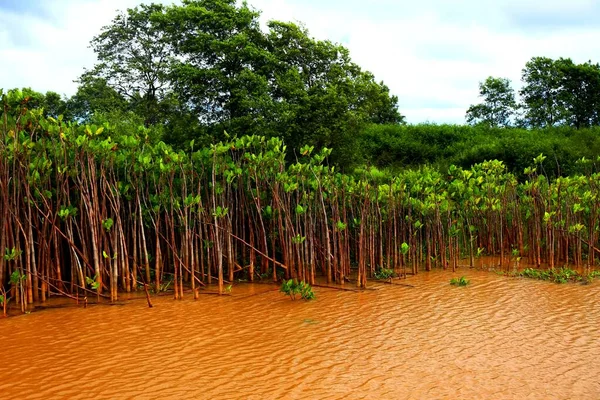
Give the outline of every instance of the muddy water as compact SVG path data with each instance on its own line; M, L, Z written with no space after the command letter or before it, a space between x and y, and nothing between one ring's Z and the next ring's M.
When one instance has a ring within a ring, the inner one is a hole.
M424 273L401 282L414 286L372 285L377 289L359 293L316 288L316 302L293 302L267 285L235 286L231 297L201 296L200 301L155 298L155 307L149 310L141 299L122 306L56 309L0 320L0 398L139 399L174 398L223 399L431 399L436 398L537 399L600 399L600 281L588 286L564 285L496 276L490 272L463 271L473 284L466 288L451 287L447 281L456 274L442 272Z

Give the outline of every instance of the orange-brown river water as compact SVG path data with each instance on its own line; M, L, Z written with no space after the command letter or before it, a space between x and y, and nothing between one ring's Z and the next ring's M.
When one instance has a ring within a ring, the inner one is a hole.
M167 297L154 299L154 309L147 308L143 299L123 305L52 309L0 320L0 398L13 399L349 399L600 399L600 281L589 285L551 283L498 276L492 273L464 270L459 273L443 272L422 273L399 282L415 286L372 284L373 290L359 293L316 288L316 301L292 301L268 285L235 285L231 297L203 296L196 302L189 296L180 302ZM472 281L466 289L449 286L449 278L463 274Z

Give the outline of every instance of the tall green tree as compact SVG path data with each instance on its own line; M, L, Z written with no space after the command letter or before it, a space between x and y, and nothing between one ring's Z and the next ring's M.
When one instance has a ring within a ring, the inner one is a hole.
M117 93L128 101L130 107L145 118L146 125L158 123L165 117L161 115L160 104L169 93L170 83L168 76L170 72L170 62L173 57L171 42L167 40L165 34L157 25L152 17L156 14L164 11L164 6L157 4L142 4L137 7L119 13L112 21L110 25L105 26L100 34L92 39L91 46L96 54L99 61L92 70L85 72L80 79L81 84L85 86L97 86L97 79L102 80Z
M356 139L359 132L367 123L403 123L404 117L399 114L397 107L398 98L390 95L389 88L382 83L377 83L372 74L361 70L359 66L352 62L348 50L342 46L328 41L313 40L305 28L297 24L277 21L270 21L267 39L273 62L271 85L271 91L280 117L276 120L279 132L293 148L298 148L301 144L306 143L333 148L332 160L340 165L349 165L358 152Z
M56 118L60 115L64 115L68 113L67 106L67 101L61 97L58 93L51 91L47 91L44 97L44 102L43 106L45 115L50 116Z
M517 109L514 90L509 79L489 77L484 82L479 83L479 96L483 99L482 103L470 106L466 113L466 119L469 124L483 124L492 127L506 127L511 125Z
M313 39L305 28L292 23L270 21L266 32L261 29L258 12L246 3L233 0L183 0L181 4L166 7L155 5L142 5L119 15L91 43L99 58L99 63L82 77L81 98L86 99L85 94L97 90L108 102L114 93L126 100L126 108L144 116L147 125L163 124L165 140L173 144L184 145L194 138L200 144L220 139L225 131L233 135L256 134L283 137L291 150L305 144L336 148L331 158L339 164L349 162L354 156L357 132L368 123L403 123L403 118L398 111L398 99L390 94L389 88L351 61L348 50L339 44ZM90 110L97 106L88 101Z
M76 93L67 101L67 108L71 117L79 121L90 121L94 114L102 114L121 111L129 111L130 105L126 98L120 94L102 78L88 76L84 82L81 82Z
M19 99L27 109L42 109L45 117L51 117L56 118L60 115L67 116L67 118L71 118L66 98L61 97L58 93L51 91L45 93L38 92L30 88L23 88L21 89L11 89L6 92L10 94L9 98L14 99ZM10 103L11 107L18 107L18 103Z
M589 62L577 65L571 59L561 59L556 62L562 77L560 95L562 106L565 111L566 119L566 123L578 129L600 124L600 65Z
M564 123L566 116L566 111L561 96L561 83L563 79L563 71L559 68L554 60L546 57L535 57L526 63L525 67L522 71L522 81L524 85L520 91L520 95L523 103L525 125L532 127L546 127L558 125Z
M544 127L560 125L568 125L578 128L588 127L600 123L598 114L600 109L600 65L589 62L577 64L570 59L561 58L556 60L544 57L535 57L527 63L522 76L524 86L520 92L523 102L525 112L524 116L525 124L532 127Z
M174 90L182 101L205 125L215 127L215 131L244 131L244 133L257 133L264 130L265 115L269 114L270 97L268 91L268 85L263 72L269 54L264 47L264 40L258 19L260 14L245 3L237 4L236 0L184 0L183 4L170 7L162 14L155 14L156 20L172 45L177 56L169 74Z

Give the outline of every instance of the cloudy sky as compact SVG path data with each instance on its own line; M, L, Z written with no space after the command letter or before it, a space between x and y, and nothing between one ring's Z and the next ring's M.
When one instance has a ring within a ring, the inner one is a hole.
M350 49L353 61L373 72L378 80L383 80L399 98L400 110L410 122L462 123L467 106L478 101L478 83L488 76L505 77L511 79L515 88L519 89L521 68L533 56L569 57L578 62L600 62L600 1L596 0L269 0L248 0L249 4L262 11L262 18L303 22L314 37L341 43ZM0 0L0 88L29 87L42 92L50 90L69 96L77 90L74 79L95 62L95 56L88 46L90 39L112 20L117 10L135 6L144 0Z

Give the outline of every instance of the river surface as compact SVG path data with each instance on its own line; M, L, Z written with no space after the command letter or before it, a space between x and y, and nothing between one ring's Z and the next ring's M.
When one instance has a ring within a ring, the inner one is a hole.
M371 284L372 290L357 292L315 288L316 301L292 301L269 285L234 285L231 296L202 295L195 302L190 295L179 302L169 297L154 298L154 308L148 308L143 299L129 301L124 305L56 308L0 320L0 398L14 399L393 399L600 399L600 280L590 285L551 283L498 276L493 273L466 270L456 273L435 271L395 282L413 286ZM467 288L450 287L449 279L462 274L472 281Z

